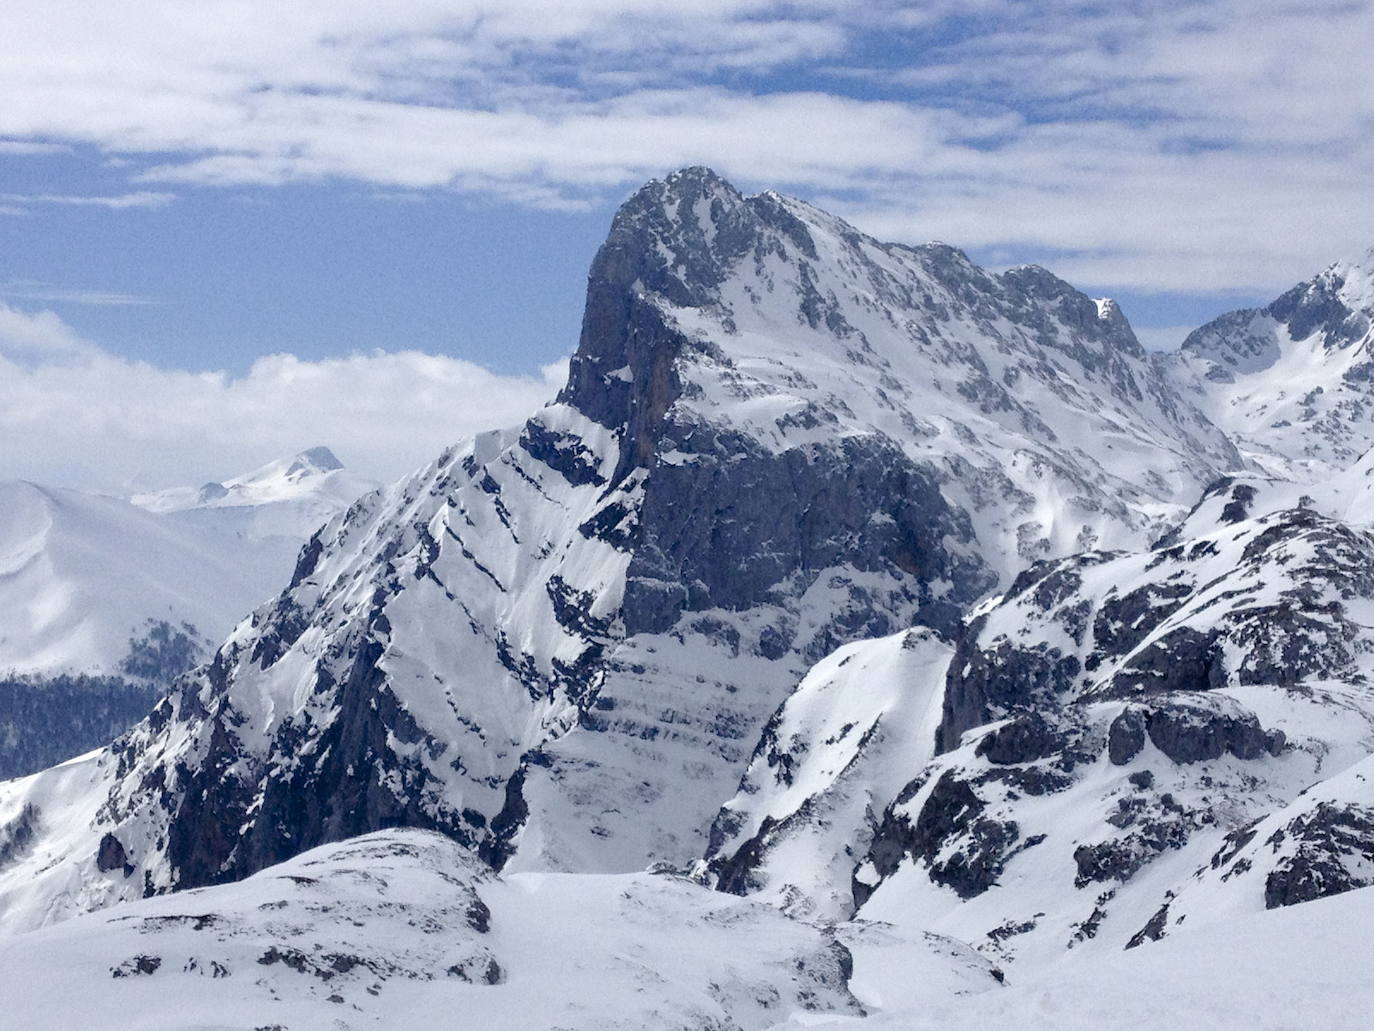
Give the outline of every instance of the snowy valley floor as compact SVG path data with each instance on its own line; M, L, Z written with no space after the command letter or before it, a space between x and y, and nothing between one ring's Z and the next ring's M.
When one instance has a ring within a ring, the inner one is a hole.
M826 1027L886 1029L1232 1029L1248 1031L1368 1028L1374 1003L1368 948L1374 917L1374 888L1223 923L1124 953L1072 955L1047 968L998 971L973 951L949 939L872 923L819 927L789 919L764 904L709 891L673 875L493 875L451 842L431 833L385 832L316 850L236 884L131 903L0 941L0 1022L7 1028L43 1031L91 1028L155 1031L294 1029L693 1029L756 1031Z

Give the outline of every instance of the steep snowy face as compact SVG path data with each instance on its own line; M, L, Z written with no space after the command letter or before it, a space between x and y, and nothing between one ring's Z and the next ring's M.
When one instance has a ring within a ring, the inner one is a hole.
M1316 482L1351 465L1374 444L1374 358L1370 352L1374 310L1374 254L1373 250L1358 261L1335 263L1311 280L1296 286L1264 308L1232 312L1198 329L1186 339L1179 354L1163 360L1179 390L1229 434L1249 460L1269 474Z
M1025 554L1063 553L1092 540L1137 540L1199 482L1238 460L1220 435L1159 378L1114 306L1094 302L1038 268L988 276L951 248L883 246L809 206L771 194L746 199L707 170L691 169L645 187L622 208L592 269L581 341L561 397L521 427L468 441L398 486L364 498L311 538L286 591L239 626L208 666L191 677L140 727L91 762L91 798L60 802L37 781L0 789L0 804L20 814L29 795L47 797L40 827L80 828L78 838L0 872L0 893L45 898L44 920L103 899L236 879L316 845L398 823L440 830L509 869L629 870L658 858L686 862L704 853L712 820L736 790L762 727L810 665L847 642L924 625L945 632ZM119 844L130 875L98 870L92 858L106 835Z
M846 919L853 913L852 874L867 852L883 812L915 770L932 758L945 676L953 648L932 630L919 629L845 646L818 663L768 722L735 797L724 805L713 826L707 855L697 874L722 891L766 897L787 911L829 920Z
M256 541L282 536L301 541L364 494L376 489L378 485L350 472L327 447L320 446L275 461L249 473L220 482L210 482L198 487L181 487L132 496L132 503L153 512L171 515L179 521Z
M1145 553L1092 553L1032 568L996 603L972 617L949 664L938 739L942 753L896 794L854 879L864 917L908 920L976 943L990 953L1047 959L1067 948L1120 947L1162 937L1186 917L1190 928L1238 910L1284 905L1369 884L1373 794L1367 758L1374 750L1374 698L1368 687L1374 641L1374 539L1306 507L1249 516L1251 485L1233 482L1205 498L1179 533Z

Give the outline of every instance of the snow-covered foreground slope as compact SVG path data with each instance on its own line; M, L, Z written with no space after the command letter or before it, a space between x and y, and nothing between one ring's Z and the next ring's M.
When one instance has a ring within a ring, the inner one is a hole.
M1367 974L1367 935L1374 917L1374 888L1269 913L1234 917L1129 951L1067 957L1047 968L1000 971L957 942L863 921L822 927L792 920L770 906L708 891L673 875L518 874L500 879L450 840L418 831L379 833L315 850L238 883L124 905L0 942L0 1011L8 1025L38 1031L91 1027L148 1031L452 1027L488 1031L697 1029L797 1031L818 1027L900 1031L1016 1028L1031 1031L1161 1031L1200 1026L1218 1031L1363 1030L1374 1007L1374 981Z
M966 608L1031 556L1067 554L1091 542L1140 543L1238 454L1160 375L1113 304L1094 302L1040 268L989 275L951 247L882 244L808 205L770 193L748 199L705 169L690 169L644 187L620 211L592 269L581 341L559 400L519 427L459 444L415 476L354 506L311 539L285 592L249 620L137 730L95 760L97 805L84 843L50 866L17 866L48 920L80 909L82 893L104 881L90 858L107 833L119 842L133 869L121 896L240 878L311 846L398 823L438 829L511 869L634 870L657 858L686 864L702 854L719 807L735 793L764 724L810 666L843 643L921 625L952 633ZM0 806L16 811L37 783L0 790Z
M0 1010L6 1025L33 1031L79 1027L179 1031L190 1028L455 1028L511 1031L641 1029L760 1031L799 1014L860 1016L867 1010L849 987L872 998L886 990L892 1003L931 1002L956 995L1001 989L989 963L954 943L868 924L828 930L789 919L769 906L709 891L676 876L648 874L612 875L520 874L501 879L452 840L424 832L393 830L314 850L237 884L133 903L0 943Z
M132 503L155 513L171 515L178 521L253 541L285 537L299 543L307 539L314 531L378 485L350 472L327 447L314 447L289 458L276 460L250 473L197 487L180 487L132 496Z
M1128 952L1069 958L1057 966L1023 976L1013 969L1005 990L931 1001L898 1013L881 1013L864 1020L799 1018L780 1026L776 1031L821 1027L876 1031L984 1031L1003 1028L1019 1031L1174 1031L1192 1027L1218 1031L1365 1031L1374 1008L1374 981L1368 970L1369 933L1374 923L1374 888L1297 907L1228 920L1204 929L1182 931L1174 938Z

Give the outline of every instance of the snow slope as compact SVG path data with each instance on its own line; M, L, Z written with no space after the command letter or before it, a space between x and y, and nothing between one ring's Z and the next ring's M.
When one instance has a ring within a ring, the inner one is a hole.
M121 500L20 482L0 483L0 606L7 615L0 629L0 672L49 674L68 672L119 674L133 638L144 637L151 622L164 621L179 629L185 623L201 648L226 633L247 610L260 603L291 565L287 548L246 549L216 533L160 518Z
M1365 890L1284 910L1233 918L1201 930L1184 929L1171 939L1134 950L1086 957L1071 956L1055 967L1023 976L1013 969L1006 990L923 1003L904 1012L877 1014L866 1020L800 1018L779 1026L777 1031L810 1028L861 1028L865 1031L980 1031L1012 1027L1020 1031L1170 1031L1181 1028L1206 1028L1210 1031L1363 1031L1374 1011L1374 983L1367 970L1369 928L1374 917L1374 888Z
M145 638L153 624L162 622L187 635L197 660L203 659L243 616L272 595L288 577L301 544L323 523L344 510L373 485L347 472L326 448L316 448L223 483L137 496L132 501L21 482L0 483L0 606L8 614L0 631L0 674L72 674L141 676L128 665L132 640Z
M905 785L911 771L932 758L946 670L953 648L930 630L920 629L845 646L815 665L766 726L736 795L724 805L714 824L702 875L719 889L767 898L790 912L844 920L853 913L852 874L866 854L884 809Z
M921 988L891 998L927 1000L999 988L986 961L952 943L871 926L829 929L793 921L768 906L712 892L672 875L517 874L502 880L452 840L424 832L392 830L317 849L235 884L124 905L0 943L0 1009L9 1025L35 1031L81 1027L184 1029L447 1027L517 1031L668 1028L761 1031L797 1014L864 1014L847 983L858 957L857 986L871 995L893 967L921 976Z

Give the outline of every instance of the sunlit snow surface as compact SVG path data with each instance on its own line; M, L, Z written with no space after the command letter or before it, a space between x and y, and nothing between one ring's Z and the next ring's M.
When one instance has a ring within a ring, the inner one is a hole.
M410 831L381 833L312 851L237 884L129 904L0 943L0 1011L7 1026L35 1031L79 1027L166 1029L330 1028L581 1029L717 1028L762 1031L795 1013L859 1015L866 1009L846 984L852 948L860 972L854 985L860 996L937 999L999 988L988 963L956 943L879 926L819 927L790 920L768 905L716 893L671 875L520 874L499 879L461 847L436 835Z
M494 876L449 840L417 832L387 832L316 850L237 884L128 904L0 943L0 1010L8 1027L52 1031L81 1027L158 1031L288 1029L451 1028L466 1031L586 1031L656 1029L964 1029L998 1028L1169 1031L1182 1027L1245 1031L1366 1029L1374 991L1359 949L1374 918L1374 890L1225 923L1126 953L1067 960L1040 971L1004 974L956 942L870 923L817 926L789 919L769 906L708 891L669 874Z
M190 625L203 645L220 637L249 609L265 600L289 569L299 541L292 539L247 548L234 537L153 515L125 501L21 482L0 483L0 606L6 615L0 626L0 672L117 674L133 637L142 636L153 620Z

